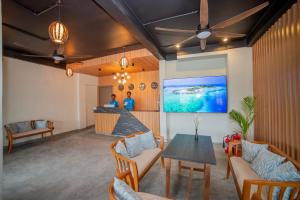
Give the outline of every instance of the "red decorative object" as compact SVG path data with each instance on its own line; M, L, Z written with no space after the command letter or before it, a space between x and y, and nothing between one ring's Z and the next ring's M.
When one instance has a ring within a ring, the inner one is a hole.
M223 141L223 145L224 151L227 155L228 153L228 148L229 142L234 141L240 141L241 139L242 138L240 133L234 133L236 134L228 135L224 136Z

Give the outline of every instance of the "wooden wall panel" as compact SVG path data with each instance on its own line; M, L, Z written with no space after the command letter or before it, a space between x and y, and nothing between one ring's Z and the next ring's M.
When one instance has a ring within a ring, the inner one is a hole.
M96 117L95 128L96 133L106 134L111 135L112 131L113 133L114 128L117 123L120 116L120 114L104 113L95 113Z
M99 77L99 85L102 86L109 86L109 85L113 86L113 91L116 95L120 106L123 107L123 100L126 96L127 91L129 91L127 86L131 83L135 84L134 85L134 90L130 91L132 92L132 96L135 100L136 103L135 110L159 110L159 87L155 90L151 88L151 83L154 81L158 83L159 85L159 72L157 71L150 71L146 72L132 73L130 74L131 78L125 85L125 89L123 91L119 91L118 88L118 84L116 80L113 80L112 76L107 76ZM138 87L141 82L142 84L142 82L146 84L146 89L142 91Z
M254 95L257 101L256 110L256 116L254 124L255 128L255 139L270 142L285 152L294 159L300 161L300 4L298 0L267 32L253 45L253 65Z
M160 136L160 113L158 112L147 112L135 111L130 112L141 122L155 134L153 135Z

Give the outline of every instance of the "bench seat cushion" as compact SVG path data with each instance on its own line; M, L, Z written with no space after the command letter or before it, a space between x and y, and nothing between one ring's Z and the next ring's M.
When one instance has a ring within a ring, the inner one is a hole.
M230 159L233 171L233 172L235 175L237 180L238 186L242 193L244 180L248 179L263 180L263 179L258 176L251 168L249 163L240 157L231 157ZM253 193L256 192L257 188L257 186L252 186L250 194L252 196ZM264 192L262 192L262 199L266 199L266 193Z
M144 200L169 200L169 199L162 197L154 195L148 193L138 192L137 194Z
M17 133L18 134L13 134L13 138L20 138L32 135L36 135L42 132L50 132L51 130L52 129L45 128L43 129L34 129L29 131Z
M136 162L138 171L138 175L141 176L144 171L147 167L154 159L154 158L160 154L162 150L159 148L155 148L153 149L149 149L142 151L143 152L139 155L135 157L131 158L131 160L134 160Z

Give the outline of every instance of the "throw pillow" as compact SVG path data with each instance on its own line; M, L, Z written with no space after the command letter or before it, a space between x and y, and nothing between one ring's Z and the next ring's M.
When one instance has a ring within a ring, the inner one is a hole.
M47 121L45 120L36 120L35 123L35 129L43 129L49 127L47 125Z
M18 128L18 132L24 132L31 131L32 130L31 123L30 121L26 121L24 122L20 122L16 123Z
M19 132L18 127L16 123L14 123L6 125L9 130L13 133L18 133Z
M140 143L140 140L138 136L133 136L135 137L125 138L125 143L128 154L130 158L132 158L138 156L143 150L143 149Z
M138 137L140 138L140 142L143 149L153 149L157 147L152 131L150 131L143 134L140 134Z
M262 149L253 161L251 165L250 165L253 170L261 177L265 179L267 179L269 173L280 165L285 159L284 157L280 156L269 151L264 149Z
M242 158L246 161L250 163L253 161L258 154L260 150L269 148L267 144L257 144L249 142L245 140L242 140Z
M282 164L275 169L271 172L269 173L267 178L268 180L277 181L300 181L300 174L297 170L297 168L292 164L293 163L289 161ZM283 200L288 200L291 194L292 187L287 187L283 196ZM273 200L277 200L279 196L280 189L279 187L275 187L273 192L272 197Z
M142 200L142 198L135 192L123 181L117 178L114 178L114 182L113 187L116 197L120 200Z
M129 157L127 150L123 142L119 141L118 142L115 147L115 151L119 154L126 157Z

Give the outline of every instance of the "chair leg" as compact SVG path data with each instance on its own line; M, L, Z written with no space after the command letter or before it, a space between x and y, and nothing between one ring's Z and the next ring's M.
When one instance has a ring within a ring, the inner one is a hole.
M191 168L190 170L188 183L185 195L185 198L183 199L188 200L189 199L192 187L192 180L193 170L195 169Z
M10 139L7 141L9 142L8 145L8 153L11 153L12 151L13 145L13 141L14 140Z
M182 166L181 161L178 161L178 172L181 173L181 170Z
M227 168L226 179L228 179L230 174L230 168L229 159L227 163Z
M164 162L164 158L162 156L161 159L161 167L164 168L165 166Z

